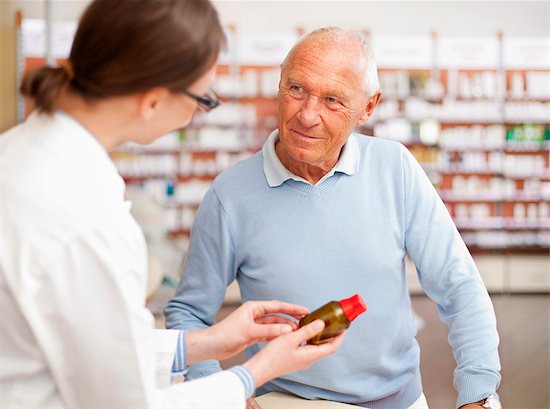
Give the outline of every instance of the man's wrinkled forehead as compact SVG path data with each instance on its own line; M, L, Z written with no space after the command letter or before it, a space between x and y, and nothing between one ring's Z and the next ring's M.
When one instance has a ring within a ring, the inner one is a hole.
M333 44L309 41L298 44L291 52L282 67L282 71L283 77L291 71L304 68L313 70L320 69L324 70L329 77L331 73L351 79L359 78L363 79L366 68L366 62L359 48L354 46L338 47Z

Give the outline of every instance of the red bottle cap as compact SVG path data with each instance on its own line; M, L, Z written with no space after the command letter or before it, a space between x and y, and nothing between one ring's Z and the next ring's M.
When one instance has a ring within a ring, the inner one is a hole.
M367 307L365 302L359 294L357 294L349 298L340 301L340 305L344 313L350 322L354 320L358 316L367 310Z

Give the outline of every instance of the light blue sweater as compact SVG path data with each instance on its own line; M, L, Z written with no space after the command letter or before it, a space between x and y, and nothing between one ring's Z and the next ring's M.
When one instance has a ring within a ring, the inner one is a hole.
M235 166L218 177L204 199L193 228L188 257L179 289L165 309L167 328L197 329L213 323L227 287L235 278L239 282L243 301L277 299L307 306L312 310L331 300L338 300L359 293L366 300L368 311L356 319L348 330L344 344L335 355L319 361L306 370L277 379L262 388L262 392L276 390L287 391L309 399L326 399L388 409L406 408L418 398L422 390L419 368L419 348L407 288L404 259L407 252L417 266L420 281L427 295L437 303L441 319L450 329L449 340L458 364L455 374L455 386L459 392L457 405L479 400L496 392L500 381L497 330L492 304L473 261L444 205L422 169L406 148L395 142L352 134L359 144L359 168L353 176L337 172L317 186L289 179L278 187L269 187L263 169L263 157L261 152ZM202 363L188 377L201 376L217 369L217 364ZM255 353L260 346L254 346L247 352Z

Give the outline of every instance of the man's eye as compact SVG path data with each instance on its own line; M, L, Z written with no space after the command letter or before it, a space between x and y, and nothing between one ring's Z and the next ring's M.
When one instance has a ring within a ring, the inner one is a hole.
M298 92L302 91L302 88L300 86L294 85L289 88L293 91Z

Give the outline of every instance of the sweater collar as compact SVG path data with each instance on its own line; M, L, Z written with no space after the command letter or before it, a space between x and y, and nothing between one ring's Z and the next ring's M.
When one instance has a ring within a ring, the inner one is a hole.
M270 187L275 187L279 186L289 179L306 183L311 185L311 183L303 178L292 173L282 164L276 153L275 147L279 134L278 130L274 130L270 135L264 144L262 149L264 173ZM352 133L343 147L342 152L338 161L334 167L318 181L315 185L319 185L324 181L338 172L344 173L348 175L353 175L357 171L359 163L359 148L355 138Z

